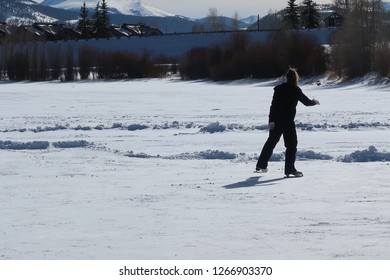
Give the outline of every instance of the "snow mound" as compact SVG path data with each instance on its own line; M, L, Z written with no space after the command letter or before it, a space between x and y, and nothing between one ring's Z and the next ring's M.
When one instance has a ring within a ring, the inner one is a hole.
M56 124L53 126L46 126L44 127L40 126L33 128L17 128L0 130L0 132L21 132L21 133L30 131L35 133L50 132L65 130L86 131L116 129L134 131L149 129L157 130L178 129L199 129L199 133L217 133L239 131L268 131L268 125L245 125L236 123L222 124L219 122L214 122L207 124L196 124L193 122L185 122L173 121L171 122L165 122L160 124L140 123L134 123L130 124L122 123L114 123L110 126L106 126L102 124L98 124L93 126L79 124L76 126L72 127L68 124ZM345 124L340 124L336 125L325 123L321 124L296 122L296 128L303 131L332 130L346 130L369 129L376 129L380 128L385 129L390 129L390 123L374 122L367 123L357 122L352 122Z
M149 126L140 124L132 124L128 126L127 125L127 130L132 131L141 130L149 128Z
M47 127L49 126L43 127L41 127L39 126L33 129L30 130L35 133L46 132L52 131L65 130L70 126L68 125L62 125L58 124L53 127ZM19 130L20 132L25 131L27 130L25 129L21 129L23 130Z
M132 151L131 151L126 154L125 155L125 156L135 158L151 158L154 156L148 155L145 153L135 153Z
M21 142L6 140L8 141L0 141L0 150L44 150L49 148L50 146L50 142L46 141ZM55 148L77 148L91 146L92 144L84 140L77 140L75 141L67 141L53 142L52 145Z
M250 155L245 153L235 153L217 150L213 150L209 149L204 151L196 152L187 152L174 155L161 156L159 155L155 156L144 153L136 153L132 151L126 153L125 156L136 158L141 158L146 159L153 158L157 158L169 160L227 160L244 161L248 161L257 160L258 155L254 154ZM297 153L297 160L332 160L333 157L312 151L302 151ZM283 161L285 158L284 154L280 154L275 153L271 157L270 161Z
M331 156L319 153L317 153L311 150L307 150L309 151L299 151L297 152L297 156L298 160L331 160L334 158Z
M300 161L303 160L332 160L333 158L332 156L319 153L315 152L311 150L307 150L309 151L297 151L296 158L296 160ZM271 163L273 161L284 161L285 159L285 154L283 153L277 154L279 153L273 153L270 159Z
M50 145L48 141L42 141L24 142L26 143L20 142L11 141L7 140L9 141L0 141L0 149L3 150L32 150L47 149Z
M378 152L377 148L373 146L369 146L367 150L356 151L348 155L338 158L339 161L344 162L349 162L347 163L354 162L369 162L386 161L390 161L390 153L384 152Z
M166 159L173 159L192 160L194 159L199 160L233 160L237 158L238 156L237 154L233 153L216 150L205 150L207 151L193 152L188 152L170 156L164 157Z
M205 150L207 151L181 153L176 155L161 156L159 155L155 156L149 155L145 153L136 153L132 151L129 152L124 155L126 156L136 158L145 158L143 159L152 158L158 158L172 160L194 160L192 159L201 160L233 160L239 157L239 156L243 156L246 154L240 154L240 155L233 153L216 150Z
M52 143L53 147L58 148L73 148L86 147L91 145L92 144L84 140L77 140L75 141L64 141L56 142Z
M223 132L227 130L227 127L224 125L222 125L218 122L213 122L215 123L210 123L210 124L206 126L201 128L200 131L200 132L205 133L210 133Z
M194 153L197 158L204 159L229 159L227 160L235 159L237 158L237 154L216 150L209 150L205 151L202 151L198 153Z

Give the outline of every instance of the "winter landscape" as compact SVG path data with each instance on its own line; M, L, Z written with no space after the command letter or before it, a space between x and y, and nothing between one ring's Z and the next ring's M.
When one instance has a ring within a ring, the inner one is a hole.
M245 80L221 83L198 81L185 82L175 78L115 81L55 82L22 83L4 82L0 84L1 107L0 130L0 202L2 209L0 235L0 259L305 259L386 259L390 257L389 173L390 149L390 93L388 84L369 77L347 83L339 83L324 77L301 81L302 89L308 96L320 100L321 106L309 107L298 105L296 121L299 139L297 168L305 174L302 178L283 178L283 142L279 142L267 174L253 173L258 154L267 137L267 119L274 86L281 80Z

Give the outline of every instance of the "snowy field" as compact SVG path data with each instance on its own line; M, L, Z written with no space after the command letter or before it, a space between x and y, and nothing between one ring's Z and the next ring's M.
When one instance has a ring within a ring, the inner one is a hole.
M0 259L299 259L390 259L390 87L362 82L341 85L322 80L321 87L309 81L302 85L303 92L321 101L321 106L305 107L300 103L296 120L299 138L297 169L305 173L303 178L283 178L283 141L278 144L267 174L253 173L258 154L268 135L266 127L273 88L278 82L245 81L226 83L184 82L174 79L129 81L57 83L0 83L1 108L0 119Z

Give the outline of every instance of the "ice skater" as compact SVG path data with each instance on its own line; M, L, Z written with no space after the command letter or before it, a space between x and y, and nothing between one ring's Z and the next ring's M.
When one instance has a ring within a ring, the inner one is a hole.
M274 88L274 93L269 115L269 136L263 147L256 166L256 172L267 172L268 162L278 141L283 134L284 143L286 148L285 159L285 167L284 171L286 176L294 176L299 177L304 176L302 172L296 170L295 163L297 148L298 143L294 119L296 114L296 107L299 100L302 103L306 106L312 106L321 104L315 99L309 99L302 91L298 85L299 76L295 69L290 68L286 74L286 82L279 85Z

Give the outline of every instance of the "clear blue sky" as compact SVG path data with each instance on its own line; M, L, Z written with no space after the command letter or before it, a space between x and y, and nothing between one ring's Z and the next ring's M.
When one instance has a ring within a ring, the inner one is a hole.
M253 15L265 16L271 10L280 10L287 6L287 0L144 0L142 1L162 10L176 14L197 18L203 17L207 16L210 7L217 8L218 14L232 17L236 11L240 17L243 18ZM333 0L313 0L318 4L322 4L333 3ZM303 1L302 0L295 1L299 4ZM111 0L107 0L108 4Z

